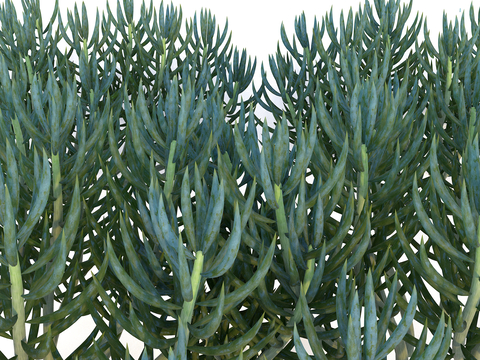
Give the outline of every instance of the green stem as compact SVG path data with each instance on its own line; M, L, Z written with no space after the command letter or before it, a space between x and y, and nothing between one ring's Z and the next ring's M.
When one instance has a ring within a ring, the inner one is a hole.
M53 229L51 245L62 232L63 210L63 201L61 179L61 174L59 158L58 152L56 155L52 155L52 161L53 183L53 195L55 199L54 206Z
M15 354L17 356L17 360L28 360L28 356L23 349L21 342L26 339L25 320L25 309L24 300L22 296L24 291L23 286L20 262L17 255L17 265L9 267L11 285L12 307L14 315L17 315L17 320L13 328L13 335Z
M204 257L202 251L197 251L191 278L193 297L192 301L187 302L185 301L182 308L181 315L182 321L184 321L184 325L191 322L192 317L196 299L202 278L201 273L203 270ZM186 328L186 334L187 340L189 332L187 325Z
M362 163L364 170L363 172L359 173L359 188L357 206L357 216L356 223L359 219L364 206L366 198L368 194L368 157L366 145L362 143L361 150L361 157Z
M459 360L464 359L464 356L461 347L465 342L470 326L477 311L477 307L480 301L480 216L479 218L477 232L477 246L475 250L475 262L472 279L470 293L463 311L463 321L466 325L464 330L461 332L456 332L454 336L453 347L455 360Z
M314 258L307 260L307 269L305 272L303 285L305 294L307 293L309 287L314 274L315 268L315 258ZM313 249L312 245L309 245L308 250L308 252L312 251Z
M184 301L180 317L181 324L185 332L185 336L186 344L188 344L189 334L188 323L191 323L192 318L195 304L198 293L200 286L203 286L203 280L201 274L203 270L204 258L202 251L196 251L196 258L192 272L191 279L193 297L191 301ZM178 356L178 352L186 351L186 349L181 349L177 348L178 342L175 346L175 352ZM167 358L162 355L160 358L161 359Z
M452 64L451 57L448 57L447 68L447 74L446 81L447 79L446 90L446 100L449 101L450 99L450 87L452 83Z
M61 174L59 154L52 154L53 195L55 200L54 203L54 212L53 217L51 245L53 244L62 231L63 213L63 201L61 179ZM47 315L54 312L54 294L53 292L45 297L46 303L44 307L44 314ZM44 332L46 333L51 325L50 323L44 323ZM53 356L50 352L45 359L49 360L53 360ZM58 338L57 336L53 341L57 342Z

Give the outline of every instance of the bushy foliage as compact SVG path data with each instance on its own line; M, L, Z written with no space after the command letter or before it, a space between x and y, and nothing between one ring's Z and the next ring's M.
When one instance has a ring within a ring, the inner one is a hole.
M62 359L56 347L62 333L86 315L94 321L95 328L67 359L132 359L119 338L126 331L145 344L141 359L153 359L153 349L162 351L158 359L309 359L307 342L315 359L384 359L394 351L397 359L480 359L480 336L477 325L480 296L480 192L479 117L480 97L479 18L470 7L471 37L466 33L464 17L453 27L444 14L444 28L435 49L422 16L405 29L413 4L401 6L398 0L367 2L354 15L351 9L336 26L331 11L308 32L304 13L296 19L293 41L281 27L282 49L268 59L274 83L270 83L262 66L262 85L257 89L251 86L257 63L232 46L227 26L220 30L212 13L204 11L183 23L181 8L160 4L158 12L143 3L139 19L133 17L133 0L118 2L117 13L97 14L92 32L85 6L69 11L66 24L58 13L58 1L48 24L42 24L39 0L23 0L24 18L20 21L10 0L0 6L0 336L11 339L17 359ZM256 106L265 108L275 120L273 126L255 115ZM413 330L413 320L423 325L421 334ZM430 292L427 284L439 293L439 302ZM68 44L66 51L59 50L60 40ZM421 231L428 236L418 241L416 235ZM417 42L423 28L425 41Z

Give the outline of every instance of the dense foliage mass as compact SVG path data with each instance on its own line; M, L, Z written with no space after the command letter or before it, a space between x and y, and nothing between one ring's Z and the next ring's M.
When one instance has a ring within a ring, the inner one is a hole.
M471 36L466 33L464 17L453 26L445 17L437 48L431 43L426 23L418 16L407 26L413 3L401 7L398 0L366 2L354 15L351 9L336 26L330 12L308 32L304 14L297 18L293 41L281 27L282 48L268 60L275 83L270 83L262 66L262 85L257 89L251 85L257 63L233 47L226 26L222 31L209 11L183 22L181 9L161 4L158 11L143 4L139 18L133 18L133 0L118 3L116 16L110 10L95 19L93 32L84 6L68 12L67 24L58 13L58 2L48 24L42 24L39 0L23 0L23 20L18 20L12 0L7 0L0 8L0 335L10 340L17 359L63 359L56 348L62 333L85 315L94 320L95 328L67 359L132 359L119 337L126 331L144 343L143 359L180 359L384 359L394 351L396 359L480 359L480 332L477 325L480 294L480 158L479 153L480 111L480 15L470 8ZM274 116L274 126L257 117L254 109L261 106ZM412 329L414 320L422 325L420 334ZM419 44L417 37L423 31L426 39ZM60 50L59 41L66 41L66 51Z

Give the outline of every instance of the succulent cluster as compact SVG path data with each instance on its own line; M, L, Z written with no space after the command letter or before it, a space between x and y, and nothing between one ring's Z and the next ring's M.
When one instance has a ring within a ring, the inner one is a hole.
M145 344L141 359L170 359L384 359L394 351L396 359L480 359L479 303L480 297L480 157L479 152L480 112L480 15L470 8L471 36L466 33L464 16L452 26L444 14L444 26L435 49L422 16L405 29L412 7L393 0L368 2L355 13L341 14L338 32L331 11L308 32L304 13L296 19L293 41L281 27L283 49L268 58L273 84L262 67L262 85L257 89L251 85L257 63L232 46L226 25L222 31L209 11L184 22L181 9L160 4L158 11L143 4L138 20L133 17L133 0L118 2L116 16L107 5L106 15L96 17L92 33L85 6L69 11L66 25L58 12L58 0L48 25L42 23L39 0L23 0L23 20L18 20L12 0L6 0L0 9L0 336L10 339L17 359L63 359L56 348L61 334L84 316L91 318L96 325L82 344L68 355L68 359L132 359L119 337L126 331ZM254 114L259 105L275 118L273 126ZM421 333L414 331L413 320L423 325ZM68 44L66 51L59 50L60 40ZM417 37L423 29L425 40L419 44ZM416 236L421 230L427 236L420 241Z

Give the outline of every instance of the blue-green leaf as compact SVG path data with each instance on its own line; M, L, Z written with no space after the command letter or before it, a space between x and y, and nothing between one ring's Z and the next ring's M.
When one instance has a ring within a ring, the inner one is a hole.
M406 311L400 322L386 342L381 345L377 350L375 360L379 360L382 359L390 353L404 338L413 321L416 310L417 298L417 292L415 286L412 295Z

